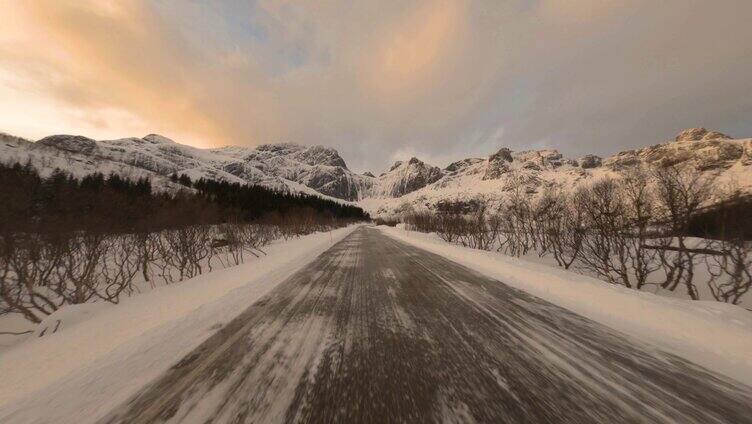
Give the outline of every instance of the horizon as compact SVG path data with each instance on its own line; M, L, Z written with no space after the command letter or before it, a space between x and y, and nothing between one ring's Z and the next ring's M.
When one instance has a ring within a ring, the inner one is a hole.
M389 168L393 166L398 162L406 162L414 157L428 165L444 169L453 163L467 159L478 158L483 159L495 153L506 146L499 146L487 154L473 156L459 157L452 158L445 162L437 163L430 162L414 155L395 159L388 163L382 168L374 168L356 169L348 163L347 158L341 155L338 149L321 144L308 145L300 143L285 141L279 142L263 143L253 146L233 145L231 144L213 147L204 147L191 145L161 134L154 133L150 133L142 137L134 136L130 136L96 140L94 141L107 141L131 138L143 138L151 135L155 135L166 138L176 143L199 149L210 150L234 147L256 148L265 144L274 145L288 144L305 147L320 146L334 149L345 162L348 169L359 174L372 173L377 178L381 172L388 172ZM557 151L567 158L574 159L580 159L586 155L592 155L588 153L574 157L567 154L554 146L537 149L529 149L511 150L515 152L553 150ZM3 131L0 131L0 135L4 134L10 136L20 137L32 142L36 142L50 136L56 135L79 136L91 138L83 134L49 134L37 139L30 139ZM676 135L691 129L705 129L709 131L718 131L699 126L688 128L678 131ZM623 150L604 155L595 155L605 159L624 151ZM734 139L743 140L751 137L738 137L733 134L725 134ZM670 143L674 141L674 137L658 142L658 144ZM634 147L638 149L652 145L649 141L647 144Z
M451 159L447 162L439 163L435 163L424 160L417 156L409 156L393 160L381 168L354 169L348 162L347 158L342 156L337 148L320 144L305 144L286 141L267 143L263 143L253 146L245 146L237 144L229 144L221 146L209 147L194 146L174 139L166 135L154 133L149 133L142 137L134 136L119 137L108 139L92 140L99 141L106 141L130 138L143 138L151 135L155 135L166 138L178 144L204 150L221 149L229 147L238 147L255 148L267 144L275 145L284 144L288 144L305 147L320 146L328 148L333 148L345 162L348 169L359 174L372 173L377 177L383 172L387 172L389 168L399 162L406 162L415 157L427 165L434 166L443 169L456 162L467 159L478 158L483 159L495 153L506 146L499 146L487 154L474 156L458 157ZM36 142L44 138L55 135L80 136L90 138L84 134L49 134L43 137L36 139L31 139L23 137L0 130L0 134L23 138L32 142ZM546 149L559 151L565 157L572 159L581 159L584 155L574 157L570 156L556 148L555 146L538 149L512 150L514 152L522 152L526 150L544 150ZM622 151L618 151L603 155L595 155L602 158L606 158L620 153ZM726 134L732 139L743 140L751 137L737 137L732 134ZM673 142L673 136L659 142L660 144ZM677 135L686 130L697 128L707 129L707 128L701 127L692 127L677 131ZM648 147L648 144L641 146L636 146L637 149L644 147ZM717 131L711 128L707 130L712 131ZM587 156L592 153L586 153Z
M544 0L501 3L458 0L420 1L393 6L371 1L343 7L344 3L302 4L269 0L240 5L229 2L207 4L142 1L43 1L9 2L2 12L7 23L0 31L0 128L14 135L36 139L55 133L81 134L96 139L113 139L140 133L166 134L179 143L208 148L229 145L252 146L284 140L304 145L320 144L337 149L354 169L368 170L412 156L437 165L459 158L485 156L504 146L517 150L554 148L571 157L593 154L603 156L670 138L683 128L702 126L740 137L752 134L752 102L746 94L752 90L752 47L736 40L752 39L752 28L744 21L752 12L752 3L738 0L717 3L676 1L654 4L641 0L617 2Z

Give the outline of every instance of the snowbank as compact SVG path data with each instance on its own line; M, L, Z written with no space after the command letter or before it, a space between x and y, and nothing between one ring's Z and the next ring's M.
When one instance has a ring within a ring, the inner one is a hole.
M617 330L645 341L665 351L676 354L706 368L728 376L752 386L752 312L737 306L717 302L693 301L668 298L607 284L599 280L564 270L507 256L499 253L482 251L449 244L435 236L381 225L380 230L391 237L442 256L486 275Z
M100 303L66 307L47 318L38 328L59 326L58 331L29 339L0 354L0 422L87 422L94 421L128 398L144 385L165 371L219 328L321 253L353 231L356 225L326 233L319 233L267 246L268 255L242 265L216 271L126 299L119 305Z

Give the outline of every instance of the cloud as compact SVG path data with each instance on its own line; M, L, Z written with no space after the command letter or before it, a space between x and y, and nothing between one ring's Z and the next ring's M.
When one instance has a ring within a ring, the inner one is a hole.
M749 1L543 0L491 1L447 0L405 2L325 0L314 2L263 0L255 2L31 0L7 3L1 13L5 24L0 29L0 129L33 137L65 131L105 138L159 132L183 142L204 146L288 141L335 146L353 168L379 170L401 153L410 152L440 161L489 153L504 145L517 149L553 146L572 156L589 152L605 154L666 139L683 127L705 125L738 135L752 135L752 79L751 27L745 20L752 12Z

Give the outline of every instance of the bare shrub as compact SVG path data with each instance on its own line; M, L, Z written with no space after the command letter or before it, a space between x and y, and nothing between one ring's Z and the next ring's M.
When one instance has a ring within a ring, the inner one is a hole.
M232 265L238 265L244 262L245 242L243 235L243 224L236 220L220 225L219 233L221 234L221 238L214 240L212 244L212 249L226 255L227 260L224 260L220 255L219 259L225 267Z
M575 195L575 206L584 212L584 225L586 229L586 235L583 239L581 253L578 266L582 269L590 272L602 279L612 284L619 284L632 288L632 282L629 277L628 265L631 253L629 247L628 224L624 210L625 206L621 198L618 185L615 180L607 178L597 182L591 186L578 190Z
M33 322L38 322L65 304L80 304L96 299L117 303L121 294L132 292L132 282L139 269L138 246L131 236L110 236L94 233L76 234L49 234L44 237L37 234L17 234L12 237L3 237L2 259L0 259L0 297L8 312L16 312Z
M432 212L426 211L413 211L403 215L403 222L408 229L416 231L428 233L436 231L438 229L437 222Z
M96 233L83 233L83 234L68 238L64 248L64 253L60 265L55 272L57 277L51 287L57 296L64 300L64 303L75 304L85 303L93 298L97 297L97 289L102 281L101 273L104 268L104 262L107 258L108 247L105 235Z
M649 176L647 172L639 167L627 172L619 182L621 196L626 217L626 229L625 234L628 253L629 265L633 279L635 288L639 290L648 283L649 276L659 269L660 265L657 260L657 251L646 246L651 236L651 226L653 218L656 214L657 204L654 191L649 184Z
M389 216L381 216L374 219L374 223L377 225L383 225L393 227L395 227L400 221L397 217Z
M154 263L161 259L160 255L159 242L160 232L152 232L142 231L137 233L132 237L132 241L137 247L138 262L144 280L150 284L151 288L155 288L155 284L152 276L151 269Z
M445 241L451 243L459 242L468 232L468 223L466 218L460 213L448 212L440 214L436 217L436 230L439 236Z
M164 231L159 239L159 253L161 260L158 266L161 270L160 275L167 284L175 282L173 271L177 272L177 281L181 281L187 278L195 277L203 272L202 262L211 255L211 239L205 225L192 225L172 230Z
M479 207L477 211L473 212L466 221L466 228L465 244L469 247L482 250L491 250L497 238L497 234L501 229L501 222L497 217L487 214L487 208L485 204Z
M44 317L52 313L62 305L61 301L56 298L52 289L55 283L56 273L62 262L65 251L65 241L54 238L47 238L34 234L13 234L5 233L2 237L2 246L0 250L0 298L4 304L3 309L7 312L16 312L21 314L28 320L35 323L41 322Z
M710 196L712 181L694 169L686 168L667 167L654 169L653 174L656 184L656 196L659 208L668 237L663 238L656 247L659 252L658 256L666 274L666 279L661 286L666 289L674 291L680 284L684 286L691 299L698 300L700 296L694 283L696 254L687 243L691 219L697 213L701 206Z
M541 253L550 252L559 266L569 269L574 262L579 258L585 234L583 227L584 214L581 209L577 207L561 191L547 191L539 201L536 210L536 225Z
M534 236L533 235L533 219L532 206L529 197L519 189L515 189L500 210L502 217L501 230L504 234L505 240L500 240L499 249L505 253L515 256L519 256L527 254L533 247Z
M142 258L138 239L138 235L121 235L109 237L106 242L107 246L106 260L102 262L101 279L101 283L96 288L96 295L103 300L113 303L119 303L121 294L131 295L134 290L132 283L134 278L142 264Z
M742 296L752 289L752 243L738 239L731 240L710 240L706 243L706 247L718 250L720 254L710 254L705 256L705 263L710 276L708 284L711 294L715 300L738 305Z
M706 236L704 247L707 251L704 256L705 265L709 275L708 286L712 296L715 300L733 304L738 304L741 300L742 296L752 289L752 241L746 240L752 232L752 212L745 207L746 201L742 197L734 182L729 187L725 187L724 197L727 204L707 215L711 221L709 230L713 233Z

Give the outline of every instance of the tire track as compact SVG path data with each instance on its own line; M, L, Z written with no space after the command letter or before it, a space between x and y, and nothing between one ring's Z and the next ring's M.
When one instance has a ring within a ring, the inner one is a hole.
M751 422L752 389L532 296L440 257L389 238L377 230L364 227L354 232L232 321L142 392L102 421L107 423L186 422L626 422L738 423Z

